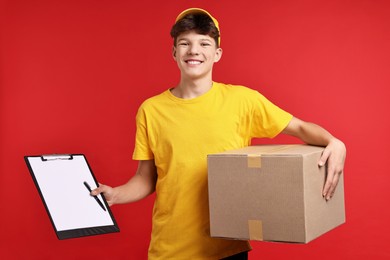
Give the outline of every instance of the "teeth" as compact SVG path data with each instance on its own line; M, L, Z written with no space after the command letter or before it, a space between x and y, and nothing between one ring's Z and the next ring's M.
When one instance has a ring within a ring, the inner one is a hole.
M188 61L186 62L192 65L196 65L202 63L199 61Z

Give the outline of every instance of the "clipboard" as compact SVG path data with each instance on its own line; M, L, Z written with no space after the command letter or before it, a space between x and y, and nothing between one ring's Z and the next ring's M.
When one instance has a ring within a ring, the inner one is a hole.
M94 190L98 184L84 154L66 154L62 155L47 155L25 156L24 158L47 212L58 239L62 240L66 239L103 234L115 232L119 232L119 228L109 207L105 199L103 194L96 196L91 196L87 186Z

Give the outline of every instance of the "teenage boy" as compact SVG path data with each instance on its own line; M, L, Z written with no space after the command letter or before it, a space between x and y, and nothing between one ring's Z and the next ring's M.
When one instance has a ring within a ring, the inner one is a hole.
M221 59L222 51L220 44L219 23L206 10L191 8L180 13L171 31L174 42L172 53L181 73L180 81L175 87L145 101L140 107L136 117L137 129L133 159L140 161L136 173L126 184L113 188L103 184L92 192L93 196L102 192L110 205L128 203L142 199L155 191L156 197L153 213L153 226L148 259L224 259L247 259L251 247L247 241L225 240L210 237L207 179L207 155L231 149L236 149L250 145L252 138L271 138L281 133L297 137L306 143L326 147L318 165L328 164L328 175L323 191L324 199L329 200L332 196L343 170L346 151L344 144L320 126L300 120L274 105L258 92L242 86L235 86L212 82L212 66Z

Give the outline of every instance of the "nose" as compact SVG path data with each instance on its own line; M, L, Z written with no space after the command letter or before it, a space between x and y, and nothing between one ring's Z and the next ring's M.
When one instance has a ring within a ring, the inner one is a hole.
M198 55L199 53L199 51L198 46L197 46L194 44L190 45L190 46L188 50L188 55Z

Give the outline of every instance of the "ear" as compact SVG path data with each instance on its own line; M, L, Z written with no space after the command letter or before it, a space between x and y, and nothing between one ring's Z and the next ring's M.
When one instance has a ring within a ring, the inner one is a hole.
M176 61L176 48L177 47L173 46L172 51L172 55L175 61Z
M215 55L214 61L215 63L219 61L221 59L223 51L221 48L217 48Z

